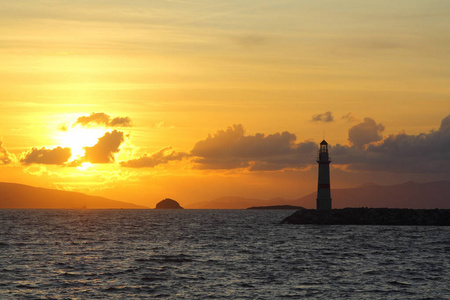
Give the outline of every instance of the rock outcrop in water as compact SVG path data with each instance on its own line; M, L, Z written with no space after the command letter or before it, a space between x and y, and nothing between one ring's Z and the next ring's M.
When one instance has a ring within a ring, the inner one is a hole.
M450 226L450 209L400 209L378 208L345 208L343 209L321 210L305 209L297 211L283 220L282 223L295 224L309 224L332 225L414 225Z
M167 198L165 199L164 199L158 203L157 204L155 208L156 209L183 209L183 207L181 207L177 201Z

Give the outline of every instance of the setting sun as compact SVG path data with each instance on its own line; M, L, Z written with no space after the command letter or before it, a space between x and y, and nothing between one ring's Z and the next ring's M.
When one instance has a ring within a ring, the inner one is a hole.
M59 139L62 147L69 147L72 151L72 155L69 161L72 161L78 158L83 156L85 152L84 147L90 147L96 144L99 138L103 136L107 130L103 128L85 128L77 126L70 128L66 131L60 133ZM89 166L85 167L79 167L80 170L86 170ZM83 166L85 165L83 162Z

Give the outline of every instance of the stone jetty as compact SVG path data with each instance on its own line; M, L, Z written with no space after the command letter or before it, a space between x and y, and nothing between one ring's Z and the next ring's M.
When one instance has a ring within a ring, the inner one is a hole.
M450 209L403 209L381 208L345 208L343 209L320 210L310 209L302 209L285 218L281 223L294 224L307 224L330 225L407 225L430 226L450 226Z

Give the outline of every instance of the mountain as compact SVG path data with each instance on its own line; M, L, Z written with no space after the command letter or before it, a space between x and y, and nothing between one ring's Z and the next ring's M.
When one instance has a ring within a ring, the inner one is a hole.
M385 208L399 208L432 209L437 208L450 209L450 181L436 181L438 182L421 183L409 182L401 184L387 186L383 186L374 184L368 184L353 188L337 189L332 189L331 192L333 208L358 207ZM220 209L220 208L237 209L241 209L256 206L288 205L301 206L307 208L316 208L316 191L299 199L293 200L289 200L278 198L269 200L253 199L238 197L223 197L211 201L198 203L189 206L189 208Z
M373 184L361 186L356 188L338 189L332 189L331 193L333 208L358 207L385 208L402 208L425 209L433 209L437 208L450 209L450 181L438 181L436 182L423 183L407 182L402 184L386 186L382 186ZM300 199L298 203L308 203L310 208L315 206L316 193L312 193Z
M44 209L126 209L147 209L147 207L125 202L107 199L102 197L92 196L76 192L63 191L51 189L39 188L20 184L0 182L0 209L7 208L24 208L29 209L33 208Z
M450 209L450 181L439 181L437 182L421 183L409 182L397 185L383 186L372 184L365 185L353 188L337 189L331 189L333 208L358 207L382 208L380 207L394 208L435 209L433 208ZM83 208L92 209L147 209L148 207L141 206L130 203L112 200L103 197L91 196L82 193L32 187L26 185L0 182L0 208L71 208L79 209ZM214 200L188 205L187 208L206 209L244 209L257 206L269 206L284 205L301 206L307 208L315 208L316 191L299 199L291 200L280 198L265 200L240 197L222 197Z

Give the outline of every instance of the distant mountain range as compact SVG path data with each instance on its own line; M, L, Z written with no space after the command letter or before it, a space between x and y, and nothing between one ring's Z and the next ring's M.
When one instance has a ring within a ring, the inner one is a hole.
M39 188L26 185L11 183L6 183L0 182L0 209L9 208L25 208L29 209L33 208L46 209L146 209L147 207L125 202L107 199L102 197L92 196L76 192L64 191L51 189Z
M386 208L434 209L435 208L450 209L450 181L440 181L436 182L422 183L409 182L401 184L387 186L383 186L374 184L368 184L354 188L336 189L331 189L333 208L357 207ZM278 198L268 200L252 199L241 197L223 197L210 201L197 203L187 206L187 208L208 209L242 209L257 206L291 205L296 206L301 206L307 208L315 208L316 204L316 191L299 199L293 200Z
M450 209L450 181L439 181L437 182L421 183L409 182L397 185L383 186L372 184L368 184L354 188L331 189L333 208L358 207L385 208L442 209ZM20 184L0 182L0 208L47 208L54 209L58 208L75 209L148 209L148 207L136 205L131 203L113 200L101 197L87 195L82 193L40 188ZM222 197L211 201L199 202L184 207L193 209L244 209L257 206L271 206L286 205L299 206L307 208L315 208L316 191L299 199L291 200L280 198L265 200L240 197Z

